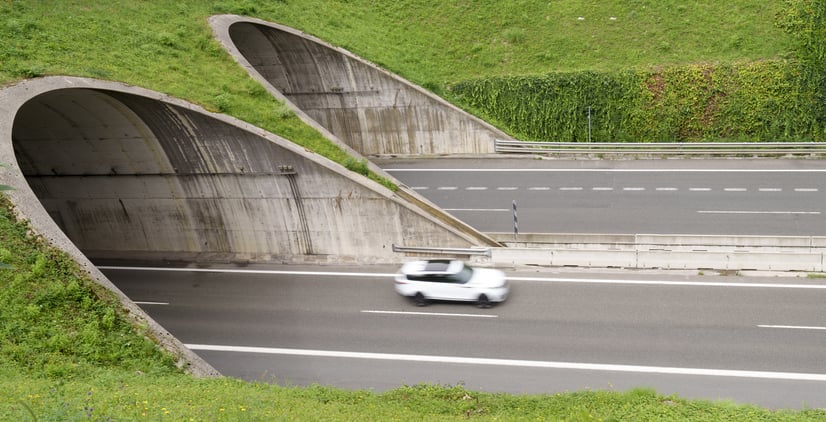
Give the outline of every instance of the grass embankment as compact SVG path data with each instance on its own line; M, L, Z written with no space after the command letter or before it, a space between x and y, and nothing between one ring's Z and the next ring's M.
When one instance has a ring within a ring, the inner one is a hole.
M141 327L131 327L112 295L91 282L66 255L27 235L29 227L14 220L6 198L0 193L0 260L8 266L0 270L0 420L58 420L349 420L435 420L456 419L493 420L746 420L787 421L826 420L826 410L774 411L751 406L685 400L675 396L665 397L645 388L626 392L590 391L549 395L511 395L473 392L459 386L407 386L382 394L366 391L349 391L326 387L283 387L265 382L247 382L227 378L197 379L178 370L171 358L143 335Z
M351 51L436 92L445 92L448 86L482 77L546 74L550 72L609 71L667 65L748 61L786 56L789 45L788 36L774 26L778 4L757 0L737 0L688 5L651 1L624 1L598 5L584 0L557 2L483 1L434 2L427 0L386 1L356 0L347 1L307 0L291 2L212 1L138 2L124 0L43 2L16 0L0 4L0 85L42 75L71 75L119 81L162 92L238 118L282 136L342 163L348 157L272 98L233 61L214 40L205 19L214 14L233 13L252 16L298 28Z
M550 2L453 2L450 6L429 1L374 2L369 0L273 2L259 5L246 1L133 2L127 0L56 2L14 0L0 4L0 85L42 75L72 75L119 81L159 91L250 122L343 163L348 157L270 97L262 87L249 79L212 38L205 18L216 13L246 14L296 27L349 49L437 92L451 83L486 75L542 74L549 71L606 70L661 64L760 59L785 54L785 37L773 28L770 6L761 1L735 1L691 7L658 2L625 2L596 6L584 1ZM584 392L546 396L517 396L471 392L459 387L405 387L383 394L318 387L292 388L227 379L195 379L176 370L172 360L126 320L110 294L91 284L67 257L26 236L26 226L13 220L4 200L0 210L0 260L12 267L0 269L0 420L191 420L425 420L471 418L477 419L648 420L825 420L825 411L774 412L759 408L681 400L641 389L626 393ZM642 23L631 27L616 25L629 17Z

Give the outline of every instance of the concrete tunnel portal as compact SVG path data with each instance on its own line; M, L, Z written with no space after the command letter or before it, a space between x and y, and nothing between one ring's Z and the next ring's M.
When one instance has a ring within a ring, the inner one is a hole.
M29 188L53 222L90 259L202 262L349 262L354 263L397 262L400 257L392 251L392 245L472 246L475 241L380 185L281 138L222 115L210 113L192 105L153 93L107 82L70 78L70 84L61 84L62 77L25 82L64 85L24 99L14 114L11 132L13 156Z
M396 193L278 136L234 119L158 93L114 82L59 76L27 80L0 91L0 135L11 141L12 150L0 153L1 162L16 163L22 175L36 200L23 214L28 218L44 209L43 225L55 224L89 259L109 259L244 262L399 262L403 257L393 252L392 245L449 247L494 246L498 243L446 213L403 185ZM233 15L217 15L209 19L216 37L236 61L306 122L356 157L381 153L400 154L479 153L492 148L492 140L507 135L433 95L349 53L285 26ZM393 181L393 177L371 164L371 168Z
M421 155L494 153L494 139L512 139L509 135L426 90L403 79L343 49L335 47L319 39L286 26L236 15L216 15L209 19L214 35L235 60L244 67L253 78L261 82L275 96L285 101L309 124L362 155Z

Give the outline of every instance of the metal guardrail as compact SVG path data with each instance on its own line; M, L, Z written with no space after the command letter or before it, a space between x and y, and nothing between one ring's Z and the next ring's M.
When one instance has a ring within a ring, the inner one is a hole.
M453 255L484 256L491 257L491 252L490 248L465 248L433 247L420 247L398 246L393 243L392 248L393 252L406 253L416 253L432 255Z
M666 154L729 155L809 155L826 154L826 143L805 142L733 143L692 142L658 143L596 143L542 142L495 139L494 144L495 152L500 153L590 154Z

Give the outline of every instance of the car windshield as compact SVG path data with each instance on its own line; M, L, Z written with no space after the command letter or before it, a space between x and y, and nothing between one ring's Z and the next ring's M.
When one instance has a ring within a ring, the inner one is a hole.
M463 284L467 283L472 277L473 273L473 269L469 266L463 265L460 271L453 275L454 280L458 283Z

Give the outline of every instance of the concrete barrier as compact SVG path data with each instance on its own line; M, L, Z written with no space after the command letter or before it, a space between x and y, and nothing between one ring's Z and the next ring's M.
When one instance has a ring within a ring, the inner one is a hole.
M537 248L491 248L490 260L488 261L493 265L497 266L510 265L524 265L553 266L553 251L549 249Z
M558 249L552 251L552 265L560 267L568 266L583 267L622 268L637 268L637 251L598 250L572 250Z
M698 252L826 252L826 237L816 236L705 235L659 234L622 234L558 233L521 233L515 241L512 233L493 232L487 234L492 238L510 247L526 248L537 247L564 249L589 249L673 251Z
M687 270L728 270L739 271L744 270L777 271L826 272L826 252L818 251L798 252L794 246L784 251L764 252L679 251L655 250L624 250L604 248L598 248L592 245L590 249L576 249L545 247L520 247L490 248L489 257L477 257L472 260L475 264L505 267L532 266L557 267L606 268L641 269ZM426 253L426 249L419 249L420 253Z

